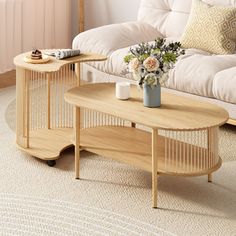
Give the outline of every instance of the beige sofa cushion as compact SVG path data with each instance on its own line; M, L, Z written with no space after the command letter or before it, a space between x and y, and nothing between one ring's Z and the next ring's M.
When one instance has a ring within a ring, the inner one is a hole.
M138 21L148 23L154 27L166 37L180 37L182 34L187 23L189 14L191 8L191 4L192 0L141 0L138 15Z
M200 0L193 0L192 9L189 18L188 23L182 37L181 42L182 46L186 48L195 48L203 50L215 54L231 54L235 52L236 30L236 8L232 7L220 6L214 6L204 3Z
M213 91L214 97L220 100L227 102L236 104L236 67L234 67L224 70L221 71L217 73L214 79L213 86ZM236 61L236 57L235 55L235 59Z
M89 30L82 33L75 37L73 41L73 48L82 50L82 52L94 52L109 56L116 50L122 48L126 47L143 42L149 41L153 40L158 37L163 37L155 28L150 25L146 23L138 22L127 22L125 23L108 25L101 27Z
M147 23L151 25L157 29L161 33L166 37L181 37L182 34L188 21L189 14L191 9L192 0L141 0L138 15L138 21ZM236 0L204 0L202 1L208 4L223 6L232 6L236 7Z

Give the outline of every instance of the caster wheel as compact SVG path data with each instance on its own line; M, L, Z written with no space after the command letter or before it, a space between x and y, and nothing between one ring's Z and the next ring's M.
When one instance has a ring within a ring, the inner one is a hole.
M48 166L51 167L55 166L56 165L56 161L54 160L48 160L47 163Z

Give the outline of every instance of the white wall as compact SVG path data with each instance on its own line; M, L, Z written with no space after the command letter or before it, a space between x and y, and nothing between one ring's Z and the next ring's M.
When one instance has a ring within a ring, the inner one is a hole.
M137 14L140 1L141 0L85 0L85 29L89 29L101 26L103 25L117 23L129 21L135 21L137 18ZM74 24L73 25L73 35L75 35L78 28L78 22L77 18L74 13L73 20ZM76 3L74 3L74 7L75 11L77 10ZM78 0L74 0L75 2Z
M85 26L87 29L107 24L117 23L136 20L140 0L85 0L86 4L85 5Z

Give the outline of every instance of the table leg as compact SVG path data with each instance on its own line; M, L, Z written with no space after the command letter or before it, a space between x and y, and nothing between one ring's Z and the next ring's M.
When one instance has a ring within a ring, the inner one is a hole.
M27 140L26 143L27 143L26 146L28 149L30 145L29 142L30 136L29 138L30 126L30 79L29 75L30 75L29 71L26 71L25 74L26 78L25 76L26 95L25 94L26 99L25 103L26 111L26 140Z
M212 182L212 173L211 173L209 174L208 175L208 182Z
M75 141L75 178L78 179L79 179L80 163L80 109L79 107L75 107L74 110L74 125Z
M157 151L157 139L158 131L155 129L153 129L152 132L152 204L153 208L157 208L157 193L158 175L158 168Z
M208 128L207 133L207 141L208 155L208 165L212 164L211 163L211 159L210 161L211 155L211 139L212 133L211 135L211 130L212 129ZM208 175L208 182L212 182L212 173L211 173L209 174Z

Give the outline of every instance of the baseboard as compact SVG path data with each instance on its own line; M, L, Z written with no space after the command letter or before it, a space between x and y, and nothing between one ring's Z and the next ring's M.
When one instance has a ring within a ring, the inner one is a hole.
M3 88L15 85L16 83L16 72L17 71L13 70L2 74L0 74L0 88Z

